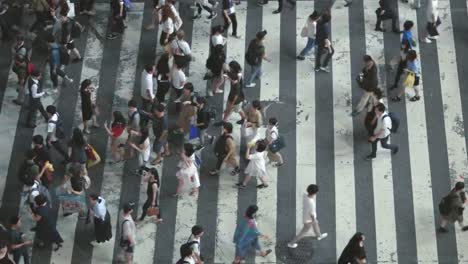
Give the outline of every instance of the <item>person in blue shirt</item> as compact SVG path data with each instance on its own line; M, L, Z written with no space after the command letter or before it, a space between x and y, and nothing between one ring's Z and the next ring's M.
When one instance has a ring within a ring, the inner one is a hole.
M404 70L405 73L406 71L405 83L407 77L408 79L410 74L414 74L414 81L413 85L405 85L398 95L392 98L393 101L401 101L401 97L404 95L405 91L406 87L410 88L412 87L414 89L415 95L409 100L413 102L420 100L419 91L419 87L418 89L420 78L420 69L419 62L417 58L417 54L415 50L410 50L407 55L406 58L406 66Z
M65 72L60 68L66 60L65 56L69 56L67 49L61 47L58 43L53 36L50 36L49 40L48 40L50 48L49 61L50 71L50 75L53 85L54 92L58 91L58 76L59 76L65 79L70 83L73 83L73 79L67 76Z
M408 20L404 22L403 26L404 30L402 35L401 44L405 43L406 40L409 44L409 48L412 49L413 49L414 46L416 46L416 42L414 41L413 36L411 30L413 27L415 22Z

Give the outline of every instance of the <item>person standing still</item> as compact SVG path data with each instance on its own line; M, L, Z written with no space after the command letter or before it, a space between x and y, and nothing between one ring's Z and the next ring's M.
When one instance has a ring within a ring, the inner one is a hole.
M33 244L33 240L24 240L24 234L21 230L21 226L22 224L20 218L17 216L12 216L9 220L10 227L8 230L10 246L11 252L13 256L14 263L19 263L20 259L23 258L23 264L30 264L30 259L28 253L28 246Z
M265 30L256 33L256 38L251 41L245 56L245 59L251 68L249 80L245 86L245 87L250 88L255 87L256 83L254 82L257 77L259 80L262 73L262 61L265 60L269 62L272 61L266 57L264 42L267 31Z
M149 112L151 111L151 106L153 105L155 97L154 92L154 87L153 80L155 72L155 66L150 64L147 64L142 72L141 77L141 88L142 106L142 110Z
M370 136L368 140L372 146L372 152L364 159L369 160L376 158L377 144L380 140L382 148L389 149L391 150L392 155L396 154L399 149L397 145L389 144L388 143L389 138L391 133L392 126L392 122L390 117L387 112L384 103L378 103L375 108L375 112L377 121L377 125L372 136Z
M121 234L120 241L119 245L121 249L121 255L124 255L124 260L126 264L130 264L133 263L133 257L134 249L136 242L136 227L133 219L131 214L133 213L134 207L134 203L126 203L123 207L123 212L121 224Z
M47 145L50 149L51 144L64 158L63 162L66 163L70 160L68 153L65 151L60 143L60 140L57 133L58 127L60 125L59 116L55 106L51 105L50 105L46 107L46 111L48 116L47 127L47 138L46 136Z
M312 228L317 238L317 240L321 240L327 237L329 233L321 233L318 220L317 221L316 204L316 195L319 191L319 187L314 184L310 184L307 188L307 194L304 195L303 202L303 222L304 224L302 230L297 234L295 238L288 243L288 247L293 248L298 247L297 242L306 236L310 230Z

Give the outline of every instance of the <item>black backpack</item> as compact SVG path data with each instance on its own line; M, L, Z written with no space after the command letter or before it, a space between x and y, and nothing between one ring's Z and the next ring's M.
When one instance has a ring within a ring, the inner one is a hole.
M199 242L194 240L190 241L190 238L193 236L191 235L190 235L186 243L182 244L180 248L180 252L181 258L177 263L177 264L181 264L190 263L186 261L184 261L183 257L185 252L190 249L191 249L194 244L199 244Z
M453 199L456 198L454 195L450 194L442 198L439 204L439 211L441 215L445 216L449 214L450 214L451 208L451 204Z
M383 116L382 119L386 117L390 117L392 125L392 128L390 130L391 133L397 133L400 124L400 120L397 114L393 112L389 112L389 113Z
M218 139L215 144L214 151L217 156L222 156L226 154L226 143L228 138L231 138L232 140L232 136L228 135L227 136L223 135L221 135Z

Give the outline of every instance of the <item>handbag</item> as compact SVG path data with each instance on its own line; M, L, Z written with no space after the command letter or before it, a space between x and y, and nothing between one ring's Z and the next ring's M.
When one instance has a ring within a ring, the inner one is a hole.
M403 82L403 86L405 87L412 88L414 86L415 80L415 73L410 71L411 72L408 72Z
M94 160L96 160L96 156L94 154L92 146L89 144L88 143L85 147L85 152L88 160L96 161Z
M88 159L87 163L87 167L90 168L99 163L101 160L100 156L94 148L90 145L89 145L91 149L92 153L92 155L96 158L93 160Z
M307 35L308 31L306 26L304 26L301 31L300 36L303 37L307 37Z
M154 216L159 215L159 207L155 207L157 206L153 207L149 207L146 212L148 216Z
M278 152L280 150L286 146L284 140L284 138L282 136L278 135L278 138L272 142L269 146L269 150L274 153Z

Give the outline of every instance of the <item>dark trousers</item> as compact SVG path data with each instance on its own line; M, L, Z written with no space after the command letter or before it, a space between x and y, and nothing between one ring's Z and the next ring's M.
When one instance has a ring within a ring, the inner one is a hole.
M219 156L217 156L216 169L216 170L220 170L224 160L225 156L221 155Z
M406 63L406 61L404 61L400 60L400 62L398 66L394 82L394 86L397 86L402 74L403 74Z
M53 84L53 87L56 88L58 87L58 76L65 78L66 74L63 70L61 70L60 66L54 66L50 65L50 77Z
M140 219L140 221L144 219L146 217L148 208L150 208L150 207L152 203L151 199L148 198L145 202L142 208L142 213ZM159 211L159 215L157 215L157 218L160 219L162 218L161 213L161 211ZM158 204L156 200L155 206L158 207Z
M43 12L42 11L40 12L36 11L35 13L36 19L35 21L30 28L30 31L42 30L46 23L46 21L51 19L52 18L50 14L51 13L47 11Z
M377 145L378 142L380 141L382 148L387 149L389 149L393 151L397 149L398 147L397 145L389 144L388 143L389 136L386 137L381 139L377 139L373 142L371 143L372 147L372 151L370 155L373 157L376 157Z
M236 14L234 13L232 14L230 14L229 17L232 23L232 35L237 36L237 21ZM228 22L228 20L223 14L224 24L224 30L227 31L230 25Z
M47 122L48 120L48 116L43 106L40 98L31 98L30 96L29 101L29 111L27 115L27 121L26 119L27 124L32 125L36 124L35 123L35 121L36 111L39 110L41 114Z
M27 252L26 248L20 248L20 249L12 251L13 257L13 259L15 263L19 263L19 262L22 256L23 258L23 263L25 264L29 264L30 262L28 251Z
M200 15L202 11L202 9L205 9L208 13L209 11L210 15L214 13L213 12L211 8L205 5L201 5L200 3L196 3L197 8L197 12L199 16Z
M64 159L68 161L69 159L68 153L67 153L61 145L59 140L55 141L51 141L51 145L55 148L57 152L61 154L64 158Z
M124 17L114 17L111 29L112 33L114 33L123 34L124 30Z
M397 25L397 17L391 12L386 11L383 15L378 15L377 13L377 20L375 28L380 30L382 21L390 19L392 20L392 29L395 31L397 31L399 27ZM379 11L380 13L379 9L375 12Z
M329 52L328 48L326 48L323 44L319 44L321 45L318 45L315 62L315 69L319 69L321 67L327 67L328 64L330 60L334 53L334 49L335 48L331 47L331 52ZM323 53L326 53L325 58L322 63L322 57Z
M281 11L282 11L283 5L283 0L278 0L278 9L276 10ZM291 0L287 0L291 5L295 5L296 3L295 1Z
M158 82L158 86L156 94L156 98L159 103L165 102L165 97L170 87L170 82L167 80L162 80Z

